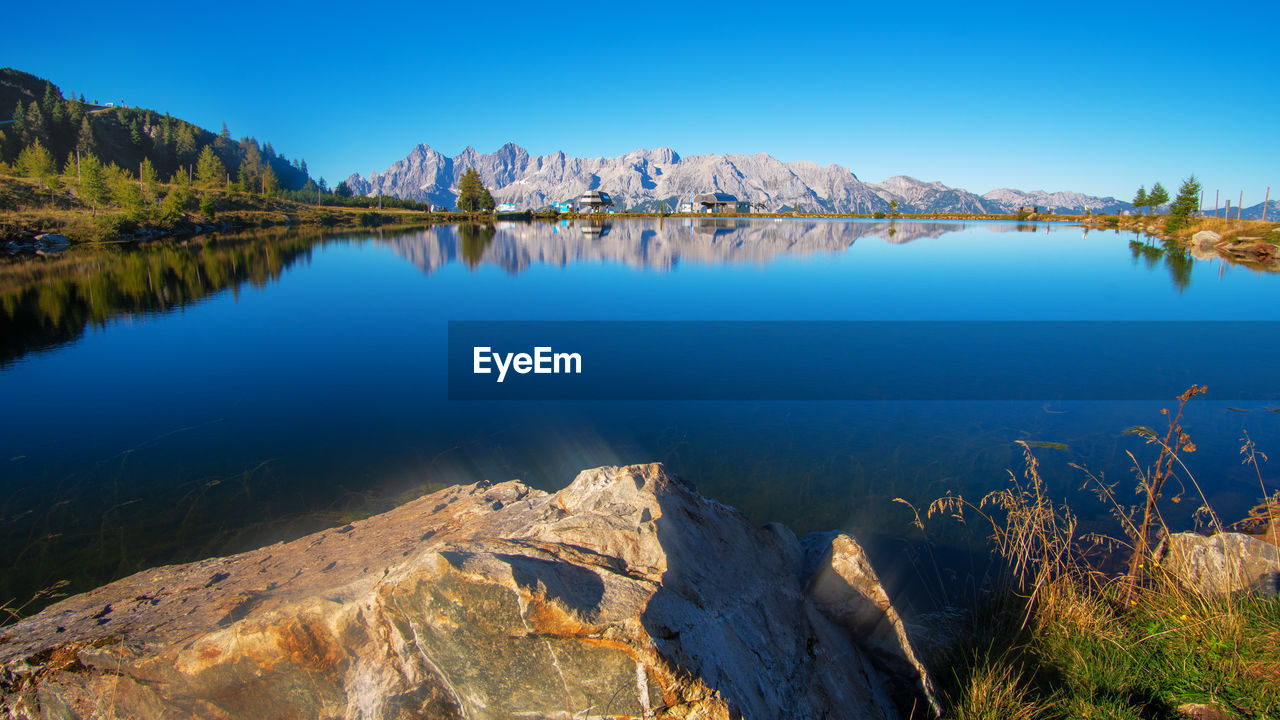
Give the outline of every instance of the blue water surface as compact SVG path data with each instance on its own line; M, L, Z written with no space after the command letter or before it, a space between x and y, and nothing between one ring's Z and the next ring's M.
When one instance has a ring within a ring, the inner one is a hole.
M1021 440L1053 444L1035 448L1052 488L1081 514L1085 527L1119 534L1106 508L1081 488L1089 481L1074 462L1132 493L1133 461L1153 462L1154 450L1124 429L1138 424L1160 427L1183 387L1168 387L1166 402L1074 401L748 402L472 402L447 400L445 357L448 320L979 320L1280 321L1280 277L1211 259L1197 260L1152 239L1064 224L972 222L638 219L605 223L506 224L311 237L298 233L119 250L110 255L8 261L4 365L0 367L0 544L0 599L22 598L60 578L82 589L148 566L241 550L366 515L446 484L518 478L549 491L565 486L580 468L662 460L709 495L741 509L757 522L781 521L801 532L838 528L853 532L889 559L920 536L901 497L920 507L946 492L980 496L1022 470ZM1272 466L1242 464L1239 450L1246 433L1265 451L1280 452L1280 414L1268 400L1227 406L1211 390L1189 404L1184 422L1199 448L1184 459L1208 500L1225 516L1238 516L1279 482ZM1261 399L1280 390L1276 358L1240 356L1234 372L1257 375ZM182 298L131 264L146 261L203 290ZM1169 523L1190 526L1200 493L1187 477ZM117 307L102 299L112 281L133 293ZM72 306L94 308L83 323L70 319ZM256 268L282 242L292 249ZM111 281L102 267L129 267ZM240 254L224 263L219 248Z

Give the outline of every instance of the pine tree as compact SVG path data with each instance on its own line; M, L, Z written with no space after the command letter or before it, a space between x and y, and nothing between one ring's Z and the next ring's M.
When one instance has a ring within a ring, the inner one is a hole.
M1159 214L1159 208L1169 201L1169 196L1167 192L1159 182L1156 182L1148 196L1148 205L1153 208L1153 213Z
M1181 228L1190 223L1191 219L1199 214L1199 207L1201 187L1193 174L1182 183L1178 194L1170 208L1170 213L1165 225L1166 231L1173 231Z
M170 184L186 188L190 188L191 184L191 180L184 167L179 167L173 174L170 180Z
M120 208L124 210L130 219L141 219L143 206L142 193L131 173L126 170L113 166L108 169L110 176L109 184L111 198Z
M175 155L180 165L187 165L193 162L196 156L197 150L197 145L195 136L191 126L186 123L180 123L180 128L176 131L175 148Z
M210 146L205 146L198 157L196 174L197 184L206 188L214 188L222 186L225 181L226 171L224 164L214 153Z
M37 140L22 151L17 162L17 167L23 176L32 177L38 180L44 188L53 190L52 179L58 174L50 152Z
M105 169L94 154L88 153L81 156L81 178L79 186L79 192L83 200L89 203L92 208L92 214L96 217L96 209L107 200L107 181Z
M262 194L266 197L271 197L275 195L279 187L279 181L273 170L267 165L263 170L261 177L261 182Z
M1141 214L1146 214L1143 210L1147 205L1149 201L1145 186L1141 186L1135 195L1132 204L1134 208L1140 210Z
M246 192L259 192L262 187L262 178L265 174L266 165L263 160L263 156L256 141L252 138L243 138L239 144L242 151L242 157L239 170L239 178L242 190Z
M467 212L475 212L481 209L484 196L488 194L477 171L473 168L468 168L459 179L459 193L457 203L458 211ZM491 195L488 202L492 203Z
M66 122L68 129L74 132L80 127L82 121L85 117L85 110L81 104L69 101Z
M25 110L20 100L16 104L11 116L12 122L10 126L12 130L11 136L14 147L10 151L15 150L23 144L26 133L26 127Z
M45 112L50 119L53 128L58 128L66 121L68 114L67 103L58 97L52 104L50 109Z
M45 120L44 115L35 101L31 101L26 109L25 116L25 126L27 138L37 140L46 143L48 142L48 129Z
M51 82L45 80L44 91L40 104L44 113L51 116L56 105L60 104L61 98L59 94Z
M76 148L81 154L91 153L96 150L96 143L94 134L91 123L87 116L81 120Z
M146 158L141 163L139 169L139 176L144 196L144 200L148 203L154 202L157 196L158 188L158 176L154 167L150 159Z
M192 202L192 195L189 183L182 183L176 182L166 195L160 209L160 219L165 222L173 222L179 219L183 213L190 209ZM179 172L174 177L186 180L185 173Z

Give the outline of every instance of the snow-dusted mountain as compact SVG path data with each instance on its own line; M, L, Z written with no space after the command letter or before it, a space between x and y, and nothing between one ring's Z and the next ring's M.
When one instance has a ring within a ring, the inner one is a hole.
M899 175L877 184L862 183L851 170L834 164L823 167L811 162L783 162L766 154L681 156L669 148L643 149L615 158L572 158L562 152L536 157L511 142L492 153L479 153L470 147L455 157L446 156L423 144L385 171L371 173L367 178L354 173L345 182L358 195L380 194L453 207L456 201L458 180L466 169L475 168L498 203L509 203L521 208L538 208L597 189L610 193L619 209L657 210L660 202L671 208L696 193L725 191L768 212L798 208L808 212L869 213L889 210L891 201L897 200L899 213L966 212L1016 212L1019 206L1032 205L1062 211L1113 211L1130 207L1128 203L1071 192L1045 193L999 189L980 196L961 189Z
M1133 208L1130 203L1120 201L1112 197L1096 197L1074 192L1063 191L1050 193L1040 190L1028 192L1005 188L990 191L982 196L984 200L999 207L1015 210L1021 206L1037 206L1043 208L1047 207L1067 213L1082 214L1087 210L1096 213L1112 213Z

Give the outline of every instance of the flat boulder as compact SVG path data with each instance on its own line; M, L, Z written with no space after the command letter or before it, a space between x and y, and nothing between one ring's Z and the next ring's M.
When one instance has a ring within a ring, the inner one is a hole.
M737 511L703 497L659 464L590 469L554 495L515 482L458 486L433 493L378 516L242 554L145 571L58 603L0 632L0 713L9 718L169 717L480 718L672 717L677 718L899 718L912 707L933 706L929 683L898 617L859 545L845 533L799 539L782 525L756 526Z
M1280 547L1244 534L1227 532L1206 536L1189 532L1170 535L1157 551L1162 567L1181 582L1207 596L1247 592L1271 596L1280 595Z

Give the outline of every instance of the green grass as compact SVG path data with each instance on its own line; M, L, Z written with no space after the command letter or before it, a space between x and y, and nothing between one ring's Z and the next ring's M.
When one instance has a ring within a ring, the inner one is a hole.
M1107 598L1074 594L1044 599L1027 628L1020 628L1022 606L1015 603L987 609L970 629L968 645L959 652L950 674L934 672L948 706L946 717L961 720L976 718L1179 718L1176 709L1185 704L1215 705L1233 718L1280 718L1280 600L1253 598L1202 600L1171 585L1148 590L1125 608L1114 593Z

